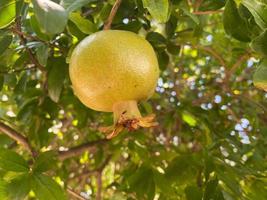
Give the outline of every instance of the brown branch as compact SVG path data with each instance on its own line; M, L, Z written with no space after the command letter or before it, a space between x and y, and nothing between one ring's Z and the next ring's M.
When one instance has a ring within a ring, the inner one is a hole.
M67 187L67 192L71 195L77 199L81 200L85 200L87 199L83 197L77 193L72 189L69 187Z
M57 45L53 43L51 43L42 39L39 38L35 36L33 36L24 32L17 30L17 28L11 27L10 30L18 35L22 36L26 39L27 38L31 39L33 41L38 41L43 43L47 45L52 48L56 48L60 50L59 51L63 54L65 54L66 53L64 49Z
M95 152L97 149L97 145L101 144L105 144L105 143L110 140L105 139L101 139L96 141L86 143L78 146L76 147L70 148L69 150L65 151L59 151L58 154L58 158L61 160L63 160L80 155L86 151L88 151Z
M35 70L37 67L35 65L30 67L18 69L12 69L4 71L0 71L0 74L7 74L19 72L24 71L31 70Z
M208 46L204 46L199 45L195 46L192 47L196 48L201 49L207 52L213 56L213 57L217 59L220 64L227 69L227 66L225 60L218 54L220 53L218 53L212 48Z
M97 181L96 179L97 185L97 187L96 200L102 200L102 171L101 171L97 173L96 177Z
M47 72L46 71L45 67L41 65L37 59L35 58L34 54L31 49L26 46L27 42L27 41L23 34L18 34L19 37L21 41L21 44L25 46L26 51L27 51L32 62L35 66L43 72ZM21 32L21 24L20 17L17 17L16 20L16 24L15 29L18 31L15 33Z
M222 13L225 11L221 10L214 10L216 11L211 10L209 11L197 11L193 12L193 14L198 15L206 15L213 14Z
M194 5L194 10L198 10L201 5L203 0L196 0L196 1Z
M239 57L239 58L235 64L233 65L229 71L230 74L233 74L242 63L244 60L250 57L251 52L246 52L246 53Z
M21 134L15 130L4 123L2 122L0 122L0 131L14 140L18 143L20 144L27 150L35 157L36 155L36 153L30 145L26 137L25 137Z
M121 3L123 1L121 0L116 0L112 8L108 18L106 21L104 25L104 28L102 29L106 30L110 29L112 22Z

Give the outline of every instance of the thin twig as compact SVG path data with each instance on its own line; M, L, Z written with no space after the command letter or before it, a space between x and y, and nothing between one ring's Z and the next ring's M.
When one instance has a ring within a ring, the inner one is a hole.
M193 14L198 15L206 15L213 14L222 13L225 11L221 10L212 10L208 11L197 11L193 12Z
M109 140L105 139L101 139L96 141L86 143L78 146L76 147L70 148L69 150L65 151L59 151L58 154L58 158L61 160L63 160L80 155L86 151L88 151L95 152L97 149L97 145L102 144L104 144Z
M2 122L0 122L0 131L14 140L19 143L35 157L36 155L36 153L31 146L28 141L26 137L25 137L21 134L9 126Z
M35 58L34 54L31 49L26 46L27 42L26 38L22 34L18 34L19 37L21 41L21 44L25 46L25 48L28 53L31 60L33 64L37 66L42 72L46 72L46 71L45 67L41 65L37 59ZM19 32L21 32L21 24L20 17L19 17L17 18L16 19L16 30Z
M102 200L102 171L101 171L97 173L96 177L97 181L96 179L97 185L97 187L96 200Z
M51 47L52 48L57 48L62 54L67 53L63 50L65 49L59 48L61 47L53 43L51 43L49 42L39 38L35 36L33 36L24 32L17 30L18 29L13 27L11 28L10 29L10 30L18 35L22 36L26 39L27 38L31 39L33 41L39 41Z
M227 68L226 62L225 61L219 53L218 53L212 48L208 46L204 46L199 45L195 46L192 47L196 48L201 49L207 52L213 56L213 57L217 59L220 64L224 67Z
M94 175L98 173L99 172L103 171L106 166L109 162L111 158L111 155L109 155L106 159L98 168L91 170L87 170L71 178L73 181L73 179L77 179L82 177L90 175Z
M33 66L25 68L16 69L12 69L4 71L0 71L0 74L7 74L19 72L24 71L31 70L35 70L37 68L34 64Z
M194 10L197 11L201 5L203 0L196 0L196 3L194 5Z
M87 199L83 197L77 193L72 189L69 187L67 187L67 192L71 195L77 199L81 200L85 200Z
M108 18L106 21L104 25L104 28L102 29L106 30L110 29L112 22L121 3L123 1L121 0L116 0L112 8Z

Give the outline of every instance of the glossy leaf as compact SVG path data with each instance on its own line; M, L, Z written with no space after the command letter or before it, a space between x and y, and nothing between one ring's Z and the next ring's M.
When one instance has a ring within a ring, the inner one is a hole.
M94 32L96 32L97 29L96 28L94 24L90 21L81 17L79 13L71 13L69 17L72 22L84 33L86 34L90 34Z
M0 29L4 28L10 24L15 18L16 14L16 7L15 9L16 1L14 0L1 0L0 3Z
M6 35L8 36L4 36L4 37L0 39L0 55L7 49L12 42L12 38L14 38L10 35Z
M242 0L242 4L248 8L248 9L254 17L255 20L258 25L263 29L267 28L267 4L258 0Z
M40 26L42 31L48 34L54 34L61 33L64 29L67 23L68 18L68 14L67 12L63 7L56 3L50 0L33 0L34 12L37 20Z
M48 200L46 199L53 200L67 200L67 198L64 191L63 190L53 179L47 176L39 174L35 174L32 178L32 189L39 200Z
M48 152L44 152L39 155L36 160L33 167L33 171L39 173L47 171L51 169L56 166L56 153L52 151L46 151Z
M39 47L38 48L36 53L37 57L38 60L41 65L46 66L49 52L49 48L45 45L44 44Z
M170 8L169 1L167 0L143 0L143 4L145 8L147 8L150 13L154 19L155 18L158 21L162 23L166 22L168 20L169 16L169 6Z
M29 169L27 162L24 159L24 158L15 152L13 151L1 148L0 149L0 168L7 171L22 172L27 172Z
M31 184L31 178L29 174L23 174L19 176L13 179L12 179L10 183L8 183L6 190L9 198L13 200L19 200L24 199L29 192L30 192Z
M267 31L265 30L264 32L254 39L253 40L251 44L252 49L263 56L267 56Z
M93 1L94 0L61 0L60 4L65 8L67 12L72 12L79 9L80 8L85 5Z
M223 22L226 33L230 35L236 39L241 41L248 42L250 41L249 30L246 23L242 17L240 16L238 11L237 6L234 0L228 0L225 7L223 17Z
M150 200L153 200L155 193L155 184L153 176L153 171L150 169L144 166L141 166L129 179L129 183L131 190L135 191L140 198L145 197Z
M59 59L55 59L51 64L51 70L49 71L48 78L48 92L49 96L54 102L58 102L59 101L61 92L63 88L64 78L65 80L67 68L65 63L63 60Z

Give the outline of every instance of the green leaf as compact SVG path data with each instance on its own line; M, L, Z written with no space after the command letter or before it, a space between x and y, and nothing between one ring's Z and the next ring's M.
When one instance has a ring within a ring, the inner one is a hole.
M30 17L30 23L31 27L36 34L39 38L45 40L49 40L49 36L45 34L41 31L41 27L40 27L36 17L37 16L33 15Z
M66 64L63 59L59 59L59 58L57 59L53 59L52 63L51 64L51 69L48 74L48 92L49 96L54 102L58 102L60 98L61 92L63 88L63 86L67 71L67 67Z
M189 17L194 21L192 22L196 22L194 23L198 25L200 24L200 22L197 16L193 14L188 10L184 8L181 8L182 11L183 9L184 14Z
M4 84L4 76L2 75L0 75L0 92L3 88Z
M182 117L183 121L187 123L188 125L193 127L197 125L197 121L193 115L187 112L183 112L182 115Z
M0 149L0 168L7 171L22 172L27 172L29 169L27 162L24 159L24 158L15 152L13 151L1 148Z
M93 1L94 0L61 0L60 5L61 5L65 8L67 12L72 12L79 9L80 8L85 5Z
M169 15L169 6L170 8L169 1L167 0L142 0L143 2L144 7L148 9L149 12L152 16L154 18L161 23L164 23L168 21Z
M3 52L4 54L4 52L9 46L12 42L12 38L14 38L10 35L7 35L3 37L0 41L0 56Z
M39 97L33 97L28 99L21 105L16 118L18 121L22 121L27 122L30 118L34 110L36 110L36 106L37 106L39 101L38 98Z
M255 21L262 29L266 29L267 27L267 7L266 3L260 2L262 1L254 0L242 0L242 4L246 7L248 8L248 9L254 17Z
M46 151L48 152L44 152L39 155L36 160L33 167L33 171L39 173L47 171L55 167L56 165L56 153L53 151Z
M67 200L67 198L64 191L63 190L53 179L47 176L39 174L35 174L33 175L32 184L32 188L36 196L39 200Z
M190 155L182 155L174 158L170 163L166 170L166 177L170 182L174 182L181 185L185 183L191 179L196 176L197 172L196 171L196 164L194 160L194 157Z
M0 199L3 200L7 200L7 194L8 196L7 191L7 184L1 177L0 182Z
M38 60L41 65L46 66L49 52L49 49L47 45L43 44L37 48L37 50L36 55Z
M60 5L50 0L34 0L32 1L34 8L34 13L39 24L43 32L47 33L48 34L55 34L63 32L68 20L68 14L66 10Z
M20 200L25 198L26 196L30 191L31 185L30 187L31 182L31 178L29 174L23 174L19 176L13 179L12 179L10 183L8 183L6 190L8 194L9 199L16 200Z
M167 41L164 36L159 33L155 32L149 32L146 37L146 38L157 51L160 52L164 51L164 50L166 47L166 43Z
M84 33L86 34L90 34L96 32L97 30L96 26L91 21L86 19L82 17L81 16L79 13L71 13L69 17L72 22Z
M256 70L254 73L253 78L253 82L256 87L264 90L267 91L267 59L265 59L261 61Z
M203 0L199 8L199 10L203 11L216 10L220 9L221 8L225 5L226 1L227 0L215 0L217 1L211 0Z
M185 189L186 199L189 200L202 200L202 193L200 189L201 188L199 188L195 186L187 186Z
M153 200L155 193L155 184L153 176L153 170L143 165L137 169L135 173L131 176L130 176L128 181L130 186L130 189L135 192L136 192L139 197L139 199L143 197L145 197L150 200Z
M252 49L263 56L267 56L267 30L266 30L259 35L259 36L254 39L253 40L251 44Z
M237 8L236 3L233 1L235 0L228 0L225 7L223 17L223 22L226 33L230 35L236 39L245 42L249 42L250 40L249 32L250 32L247 25L245 21L240 15Z
M0 29L7 27L15 18L16 14L16 10L15 5L16 1L14 0L1 0L0 3Z

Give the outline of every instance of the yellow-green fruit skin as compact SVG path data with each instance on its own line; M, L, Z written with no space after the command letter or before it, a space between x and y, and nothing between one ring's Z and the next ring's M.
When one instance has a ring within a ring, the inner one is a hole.
M155 53L150 43L140 36L134 33L128 31L112 30L106 30L92 34L81 41L76 47L73 52L70 60L69 73L75 95L80 99L83 104L92 109L99 111L112 112L113 104L123 101L132 100L136 100L136 101L148 99L153 93L156 86L159 73L158 61Z

